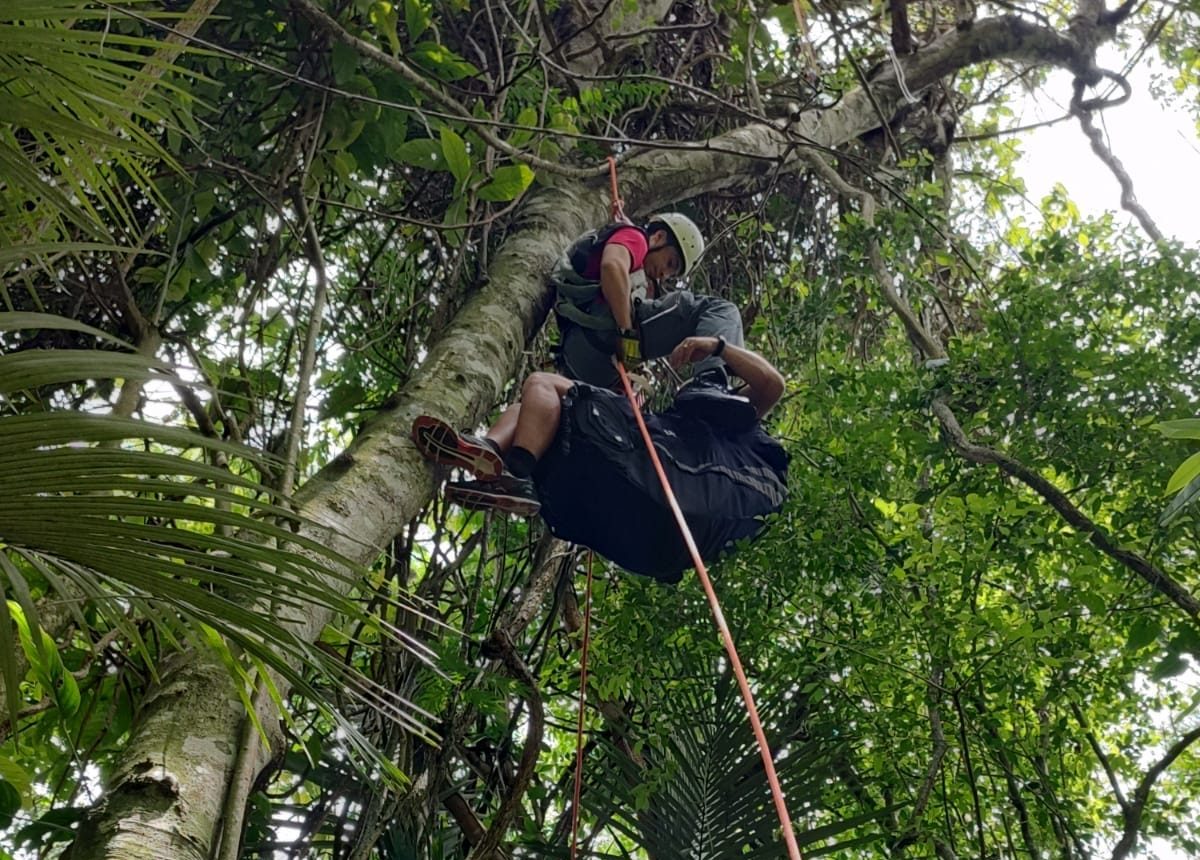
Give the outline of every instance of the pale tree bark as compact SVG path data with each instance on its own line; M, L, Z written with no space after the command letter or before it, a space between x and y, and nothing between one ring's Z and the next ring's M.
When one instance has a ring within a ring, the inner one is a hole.
M608 203L600 180L590 186L577 179L559 176L556 184L531 195L489 271L489 282L468 302L410 382L341 454L299 490L299 512L328 528L326 533L307 532L359 563L370 563L432 496L432 473L411 444L407 431L417 414L432 413L458 426L473 426L496 401L509 377L518 370L525 341L542 323L549 303L544 278L560 250L579 234L608 219ZM222 809L225 786L237 754L241 709L230 679L212 657L193 651L169 667L156 694L147 702L101 803L94 809L70 855L71 860L124 860L143 857L208 860L223 816L242 817L243 809ZM747 186L776 170L802 168L799 146L833 149L874 128L895 113L902 94L890 68L873 83L873 97L858 89L830 109L804 113L788 126L751 124L708 141L636 154L622 165L622 190L630 214L649 212L672 202L714 190ZM1065 35L1011 16L981 21L968 30L953 31L901 62L909 90L916 92L952 72L977 63L1000 58L1065 66L1082 75L1089 70L1095 43L1110 35L1094 20ZM316 606L306 616L285 621L295 636L312 642L330 619L330 612ZM261 750L257 765L265 765L270 751Z

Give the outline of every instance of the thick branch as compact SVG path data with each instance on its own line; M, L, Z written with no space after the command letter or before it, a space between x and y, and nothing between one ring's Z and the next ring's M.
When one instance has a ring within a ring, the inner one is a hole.
M500 805L483 840L476 845L467 860L480 860L492 856L520 807L521 799L531 783L540 751L544 726L544 707L535 678L516 652L512 641L503 629L497 629L485 645L485 655L500 658L511 676L520 682L526 689L525 697L529 708L529 726L519 765L508 794Z
M932 407L954 449L965 459L973 463L994 465L1035 491L1071 525L1088 536L1090 542L1107 555L1138 575L1155 590L1168 598L1193 618L1200 616L1200 602L1185 588L1137 553L1119 546L1094 522L1077 509L1059 489L1035 472L1013 458L997 450L971 443L947 405L942 400L935 400Z
M1152 788L1158 777L1193 743L1200 739L1200 725L1178 739L1168 750L1166 754L1145 774L1135 790L1131 804L1124 811L1124 828L1122 836L1112 855L1112 860L1124 860L1135 845L1140 831L1141 821Z

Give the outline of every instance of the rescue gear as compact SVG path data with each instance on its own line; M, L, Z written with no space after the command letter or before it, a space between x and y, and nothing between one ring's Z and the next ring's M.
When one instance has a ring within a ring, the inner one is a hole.
M729 433L742 433L751 429L757 422L757 412L747 397L734 393L731 388L727 371L723 365L711 367L696 375L679 389L675 395L674 408L681 414L704 421Z
M626 330L622 329L618 333L616 356L628 367L641 363L643 359L641 340L638 330L632 329Z

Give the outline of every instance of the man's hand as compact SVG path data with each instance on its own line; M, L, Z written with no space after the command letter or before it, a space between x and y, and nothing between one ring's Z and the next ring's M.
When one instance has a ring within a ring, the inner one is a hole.
M714 354L718 347L719 341L718 337L700 336L693 336L686 338L677 345L670 355L668 360L672 367L678 368L685 364L697 362Z
M620 329L618 333L616 356L627 367L631 367L641 363L643 359L640 335L635 329Z

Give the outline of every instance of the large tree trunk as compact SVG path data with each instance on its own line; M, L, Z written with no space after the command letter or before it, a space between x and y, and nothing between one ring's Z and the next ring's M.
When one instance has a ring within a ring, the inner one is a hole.
M329 527L329 534L313 535L358 562L368 565L428 500L433 490L430 470L409 442L408 429L415 415L430 412L458 426L472 426L495 403L506 381L518 368L523 344L544 319L548 298L544 278L560 250L575 236L607 219L608 209L600 176L593 188L567 182L532 194L490 270L490 280L464 308L413 379L343 453L302 488L298 499L305 516ZM229 678L209 656L196 652L178 661L144 709L121 763L70 855L71 860L146 858L182 860L208 860L223 815L241 818L243 809L222 809L226 782L234 768L241 737L240 707ZM646 213L675 201L720 188L738 187L785 166L800 165L797 147L802 143L824 150L838 147L895 115L901 93L890 68L873 85L873 99L859 89L829 110L806 112L785 128L755 123L687 149L666 149L639 154L622 166L622 191L631 212ZM1080 73L1090 68L1091 51L1102 32L1096 23L1065 36L1012 16L978 22L969 30L953 31L903 62L909 89L915 92L958 68L1001 57L1067 66ZM296 635L311 642L331 618L327 610L315 606L310 614L290 621ZM269 753L261 751L256 765L264 765Z

